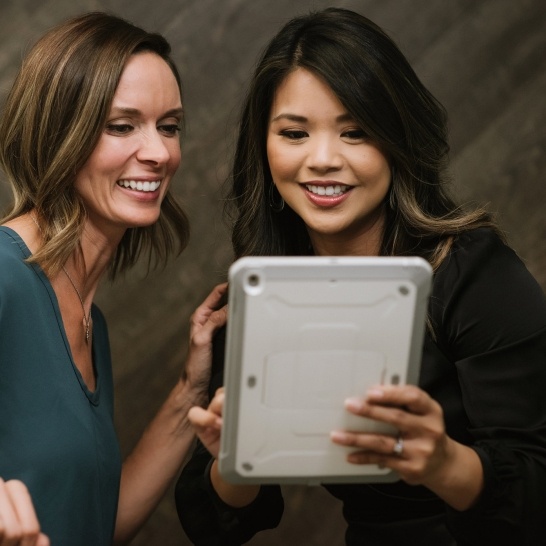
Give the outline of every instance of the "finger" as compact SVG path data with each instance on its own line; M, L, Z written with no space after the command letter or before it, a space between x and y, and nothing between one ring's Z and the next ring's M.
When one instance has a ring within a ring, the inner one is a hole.
M197 308L194 314L194 318L202 318L207 316L213 311L217 309L221 306L222 301L227 291L228 283L226 282L215 286L205 299Z
M209 405L209 411L213 412L218 416L223 416L223 408L225 400L225 391L223 387L220 387L216 392L214 397L211 401Z
M227 304L221 308L214 311L209 314L206 320L202 325L202 330L204 330L208 327L214 331L226 324L227 320L228 313L228 309Z
M188 413L188 419L195 429L201 432L209 428L220 430L222 424L221 417L214 413L198 406L193 406Z
M0 509L4 529L0 529L0 537L3 531L4 541L1 543L6 545L15 544L22 546L34 546L41 542L46 544L50 541L44 535L46 542L41 538L40 527L28 489L20 480L11 480L3 483L2 499L0 501Z
M49 538L45 535L41 533L40 534L38 538L38 541L36 542L36 546L50 546L50 542Z
M414 415L402 408L390 406L376 405L363 399L350 398L345 401L345 408L350 412L358 416L371 420L391 425L395 429L406 432L419 427L422 417Z
M381 405L405 407L412 413L422 415L430 412L434 405L434 400L423 390L413 385L396 386L388 385L376 387L369 390L366 395L366 400L368 403Z
M204 301L202 305L207 306L211 308L217 308L218 304L220 304L227 291L228 287L228 283L224 282L219 284L214 287Z
M31 497L26 486L21 482L17 480L13 480L6 483L6 488L10 493L15 512L20 524L22 537L21 546L34 546L36 543L40 534L40 527Z
M206 317L203 316L193 323L190 335L191 339L191 344L197 346L209 345L213 337L214 333L227 323L227 305L222 308L209 313Z
M413 386L406 386L402 387L380 387L372 389L367 393L366 398L350 398L345 401L345 407L351 413L390 424L400 429L407 429L418 426L420 419L424 416L442 417L442 410L438 403L422 390Z
M16 543L21 534L21 529L11 498L10 488L8 487L8 483L0 479L0 537L3 545L9 546Z
M367 452L372 452L385 455L390 455L395 453L395 446L398 439L392 436L373 434L365 434L346 431L332 431L330 437L333 442L339 445L343 445L349 447L354 447L359 448Z
M364 451L356 451L347 455L347 461L352 464L365 465L373 464L377 465L381 468L391 468L389 469L400 471L406 463L401 457L395 455Z
M404 459L408 459L408 444L404 438L384 435L370 434L362 434L344 431L332 431L330 435L333 442L340 445L358 448L358 450L352 452L347 455L347 461L356 464L377 464L383 467L387 466L391 468L400 467L399 463Z

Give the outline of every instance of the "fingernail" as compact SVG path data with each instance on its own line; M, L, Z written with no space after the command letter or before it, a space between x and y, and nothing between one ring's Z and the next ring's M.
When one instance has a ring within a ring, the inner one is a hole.
M370 398L380 398L384 396L384 391L378 388L372 388L367 391L367 396Z
M345 400L345 407L350 410L354 411L358 411L362 409L363 405L362 402L363 401L358 398L349 398Z
M346 440L347 436L344 432L340 431L331 431L330 436L331 440L340 442L344 442Z

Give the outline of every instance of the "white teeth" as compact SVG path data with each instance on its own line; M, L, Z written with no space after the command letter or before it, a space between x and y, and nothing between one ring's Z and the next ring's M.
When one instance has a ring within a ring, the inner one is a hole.
M147 181L141 182L143 181L125 180L121 180L117 182L121 187L130 188L137 191L150 192L156 191L159 187L161 183L161 180L153 181Z
M323 196L325 195L329 196L342 194L348 191L350 188L349 186L341 185L322 186L312 185L306 185L307 190L315 194Z

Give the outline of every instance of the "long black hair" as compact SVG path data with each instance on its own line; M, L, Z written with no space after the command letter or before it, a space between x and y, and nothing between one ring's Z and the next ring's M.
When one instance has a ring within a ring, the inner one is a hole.
M303 255L311 253L310 241L303 221L287 206L279 213L270 206L270 196L274 189L266 152L266 138L270 112L276 90L289 73L302 66L326 83L358 124L390 161L392 181L385 203L386 219L380 254L385 255L422 255L436 268L447 253L455 235L465 230L487 225L496 229L493 219L483 208L464 210L448 195L446 169L448 160L447 121L446 111L421 82L400 50L381 28L365 17L347 9L329 8L290 20L267 45L256 67L243 107L227 202L227 211L233 218L232 240L235 256L252 255Z

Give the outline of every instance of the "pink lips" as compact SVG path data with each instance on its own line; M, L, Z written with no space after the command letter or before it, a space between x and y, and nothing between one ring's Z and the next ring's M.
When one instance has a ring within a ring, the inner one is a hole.
M122 191L130 194L131 198L135 200L143 203L148 202L156 202L160 195L160 187L159 187L153 191L139 191L130 187L125 187L118 184L118 188Z
M333 207L338 205L347 199L352 188L342 184L336 183L325 183L323 182L319 184L313 183L300 184L310 202L319 207ZM344 189L339 193L324 194L324 195L315 192L308 189L308 186L312 186L316 188L340 187Z

